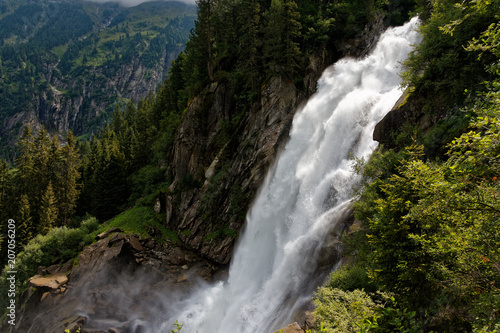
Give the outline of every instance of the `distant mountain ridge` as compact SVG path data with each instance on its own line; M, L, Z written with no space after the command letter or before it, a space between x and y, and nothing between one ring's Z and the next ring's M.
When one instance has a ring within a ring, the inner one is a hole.
M138 100L154 90L163 80L171 62L183 50L196 16L196 7L179 2L169 1L146 2L134 7L123 7L116 3L101 4L79 0L33 0L19 1L8 0L0 2L0 156L11 160L15 157L13 144L23 126L29 125L36 131L43 125L53 134L63 135L70 129L78 136L90 134L108 119L114 109L132 98Z

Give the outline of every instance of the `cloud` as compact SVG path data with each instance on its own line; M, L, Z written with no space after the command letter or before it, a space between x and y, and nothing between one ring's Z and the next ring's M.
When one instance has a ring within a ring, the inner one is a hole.
M123 6L128 7L132 7L138 5L142 3L152 1L156 1L154 0L86 0L88 1L100 3L113 2L118 3ZM195 4L195 0L178 0L180 1L189 4ZM162 0L165 1L171 1L169 0Z

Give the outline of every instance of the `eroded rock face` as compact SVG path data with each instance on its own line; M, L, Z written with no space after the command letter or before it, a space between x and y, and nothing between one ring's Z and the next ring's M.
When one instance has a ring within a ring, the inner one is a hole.
M234 89L227 83L212 83L193 99L184 115L177 134L170 160L173 182L170 186L170 193L162 200L166 215L165 225L169 228L178 232L184 245L208 259L221 264L227 264L230 259L235 241L243 225L247 211L270 166L287 140L295 112L315 90L318 79L328 64L323 53L321 56L312 56L305 71L303 82L305 89L298 89L289 78L282 76L272 77L261 90L259 98L247 110L243 110L235 96ZM336 45L336 50L330 52L328 63L345 56L362 56L368 53L375 44L384 28L383 16L379 16L364 29L357 37Z
M38 275L30 279L30 288L22 298L23 305L19 307L17 326L5 325L0 328L2 332L44 333L63 332L67 329L74 333L80 328L80 332L141 332L141 323L148 323L149 328L152 323L164 321L175 310L171 308L172 300L181 298L201 279L210 280L212 275L220 269L191 252L174 245L159 243L151 239L143 239L138 235L127 235L120 232L110 232L100 240L84 249L78 258L78 265L73 268L73 260L63 265L55 265L48 267L40 267L39 272L44 275L52 271L48 276Z
M420 107L413 103L405 103L408 97L408 93L406 91L399 99L391 111L374 127L373 139L384 145L387 148L397 148L395 138L405 124L411 123L415 125L420 123L422 116Z
M123 65L111 75L109 69L105 68L91 69L87 76L73 79L62 80L58 69L48 63L43 72L47 78L47 85L31 98L30 107L15 114L4 120L0 127L0 136L10 139L9 145L14 146L15 142L21 133L20 126L28 125L36 135L43 125L50 133L59 135L61 140L65 139L62 135L71 129L77 136L82 134L89 129L84 127L86 123L91 123L105 112L113 110L108 98L102 98L103 91L107 96L139 100L155 89L162 81L167 72L170 63L183 48L179 47L179 49L172 52L166 52L160 57L157 65L151 69L146 67L139 56L134 57L131 61ZM65 91L71 91L78 86L78 91L69 96Z
M166 224L168 228L177 230L186 246L199 252L202 256L221 264L228 264L237 234L241 228L251 199L263 180L270 165L288 136L294 113L298 106L305 98L305 94L299 91L289 79L282 77L273 77L263 89L259 100L253 104L250 110L244 114L236 129L237 136L223 137L226 133L224 127L239 113L232 89L226 85L214 83L192 101L181 123L173 151L172 168L175 182L169 187L174 194L168 195L165 201L166 213ZM187 178L203 185L199 187L184 188Z

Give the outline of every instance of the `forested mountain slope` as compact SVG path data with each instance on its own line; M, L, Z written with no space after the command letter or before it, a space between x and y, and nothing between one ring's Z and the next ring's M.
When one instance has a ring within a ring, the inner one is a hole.
M14 141L21 133L19 129L28 123L36 133L43 125L50 133L57 134L62 138L70 129L78 136L90 133L100 127L110 116L117 105L122 105L132 98L138 100L154 90L163 79L171 62L184 48L194 21L195 7L178 2L147 2L135 7L125 8L115 3L98 4L84 1L2 1L0 19L0 154L11 161L14 157Z

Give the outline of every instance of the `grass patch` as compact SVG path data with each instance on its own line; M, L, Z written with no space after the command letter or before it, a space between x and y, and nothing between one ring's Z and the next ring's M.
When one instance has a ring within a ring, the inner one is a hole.
M177 233L166 229L163 225L164 219L164 215L155 213L152 207L146 207L136 206L120 214L103 225L98 230L94 232L94 236L111 228L117 227L121 229L126 233L131 234L137 233L147 237L152 237L152 232L156 229L160 231L162 235L161 240L167 240L178 241Z

